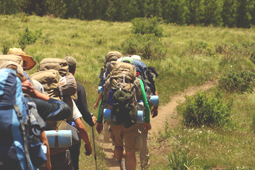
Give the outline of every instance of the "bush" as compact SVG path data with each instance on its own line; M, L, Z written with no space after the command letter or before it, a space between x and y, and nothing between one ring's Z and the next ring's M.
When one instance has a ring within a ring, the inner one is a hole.
M132 25L133 23L132 33L137 34L143 34L141 35L148 34L153 34L159 37L163 36L162 35L163 29L159 25L160 22L164 22L162 20L162 18L154 17L150 17L152 18L136 18L131 21Z
M191 167L192 164L194 160L198 158L199 157L192 158L194 159L188 158L188 157L186 152L184 151L176 151L178 152L172 151L174 152L170 152L166 157L166 161L169 167L173 170L186 170L190 167Z
M35 33L34 33L27 28L26 28L24 32L25 33L21 33L18 41L21 49L24 50L26 47L26 45L32 44L36 42L37 38L38 38L42 35L42 31L40 30L36 30Z
M225 124L230 116L232 103L233 103L233 100L231 99L226 102L224 101L222 92L217 91L213 93L203 92L198 92L196 95L192 96L185 96L186 100L186 102L177 106L178 113L180 113L183 117L183 123L188 126L194 126L209 125L207 126L213 125L217 125L221 126Z
M166 55L166 51L163 47L163 45L159 38L152 34L143 34L145 35L137 34L132 34L121 44L121 48L120 50L127 54L133 54L140 55L142 58L147 59L158 59L162 58Z
M12 46L10 42L6 41L3 41L3 46L2 44L3 49L3 51L2 49L3 54L7 54L9 50Z
M232 92L241 92L239 93L248 92L252 92L254 88L255 84L254 80L255 76L255 73L252 72L248 70L236 70L232 69L225 74L221 76L220 75L219 81L219 85L218 83L219 88L225 90L223 91Z

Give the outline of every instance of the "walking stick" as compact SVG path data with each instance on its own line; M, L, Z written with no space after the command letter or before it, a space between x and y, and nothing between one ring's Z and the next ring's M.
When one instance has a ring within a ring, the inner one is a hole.
M97 159L95 145L95 139L94 130L94 126L92 126L92 131L93 143L94 155L96 170L97 170ZM93 113L91 113L91 116L93 116Z

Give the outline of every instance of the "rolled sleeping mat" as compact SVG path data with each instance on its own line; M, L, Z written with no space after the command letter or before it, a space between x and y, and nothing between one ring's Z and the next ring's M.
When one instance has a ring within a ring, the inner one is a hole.
M102 89L102 86L98 86L98 93L100 93Z
M59 131L53 130L47 130L49 131L45 131L48 141L50 149L51 148L61 148L68 147L72 146L72 135L71 130L57 130ZM56 146L57 145L59 146Z
M116 121L116 119L115 115L112 115L111 113L111 109L104 109L103 115L104 113L104 119L107 120L112 121ZM144 120L143 115L143 111L142 110L138 110L137 115L137 123L143 123L143 118Z
M150 100L153 106L158 106L159 104L159 99L158 95L152 95L150 98Z

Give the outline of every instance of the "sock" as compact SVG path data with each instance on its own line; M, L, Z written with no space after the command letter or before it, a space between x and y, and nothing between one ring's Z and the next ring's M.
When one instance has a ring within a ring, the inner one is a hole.
M117 161L119 164L121 170L126 170L125 165L125 159L122 159Z

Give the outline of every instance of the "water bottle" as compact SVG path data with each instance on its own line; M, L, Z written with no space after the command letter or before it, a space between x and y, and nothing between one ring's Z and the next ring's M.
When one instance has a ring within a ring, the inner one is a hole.
M137 102L137 110L145 111L144 110L144 104L142 100L141 100Z

